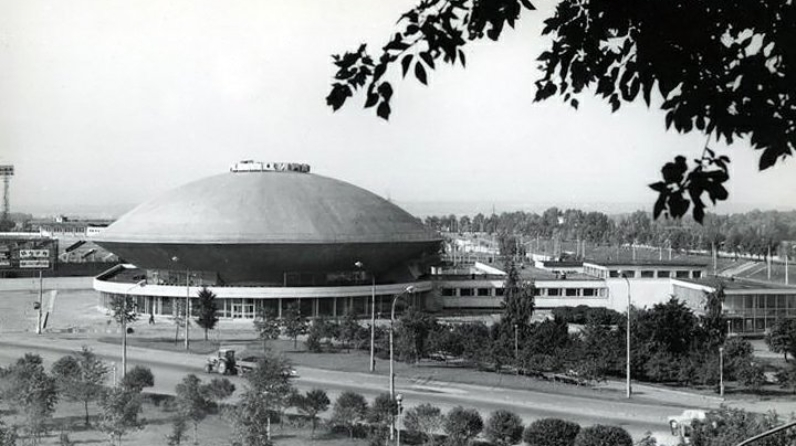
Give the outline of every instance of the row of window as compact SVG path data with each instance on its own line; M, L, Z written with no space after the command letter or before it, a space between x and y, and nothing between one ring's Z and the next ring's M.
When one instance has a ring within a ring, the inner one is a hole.
M602 278L618 278L624 276L628 278L679 278L690 278L697 279L702 277L702 270L605 270L601 269L588 267L584 270L586 274Z
M540 297L607 297L607 292L605 288L534 288L534 295ZM504 288L442 288L441 293L443 297L496 297L503 296L504 292Z
M740 310L757 309L785 309L796 310L796 295L753 295L731 296L725 296L724 309L736 311Z

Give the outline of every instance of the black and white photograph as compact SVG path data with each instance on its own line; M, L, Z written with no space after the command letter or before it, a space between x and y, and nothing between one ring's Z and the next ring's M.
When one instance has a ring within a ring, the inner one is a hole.
M796 4L791 0L135 0L0 0L0 446L681 446L796 446L796 99Z

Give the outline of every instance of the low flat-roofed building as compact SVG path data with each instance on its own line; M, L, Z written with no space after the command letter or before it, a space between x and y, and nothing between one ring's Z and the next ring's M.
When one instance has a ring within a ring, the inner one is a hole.
M796 286L748 279L732 278L712 276L698 279L676 279L672 281L673 293L678 299L686 302L690 307L699 312L703 309L706 295L722 287L725 297L722 310L729 321L729 329L731 333L742 334L761 334L772 328L778 319L789 318L796 318Z

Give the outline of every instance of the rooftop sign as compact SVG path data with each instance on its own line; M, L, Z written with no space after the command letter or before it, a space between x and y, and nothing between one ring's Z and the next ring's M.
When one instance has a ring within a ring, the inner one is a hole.
M252 160L245 160L234 164L230 168L230 172L263 172L267 171L286 172L291 172L310 173L310 165L298 163L272 162L256 162Z

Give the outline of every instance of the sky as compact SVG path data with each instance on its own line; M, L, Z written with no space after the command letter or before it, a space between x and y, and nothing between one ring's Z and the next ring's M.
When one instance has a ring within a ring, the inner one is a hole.
M233 1L201 0L0 0L0 164L14 164L16 172L11 182L11 210L41 215L74 214L114 216L184 183L227 171L232 163L245 159L309 163L315 173L347 181L390 199L417 214L486 212L492 210L539 210L549 205L608 211L650 210L656 194L645 186L659 179L661 166L678 154L698 158L705 143L705 136L665 130L663 114L639 101L611 114L609 104L586 94L577 112L557 98L534 104L534 81L541 76L535 60L547 43L540 34L542 20L551 12L550 4L539 0L540 11L525 11L517 29L506 32L500 42L477 42L467 54L467 68L443 66L430 74L429 86L397 78L389 123L362 109L362 96L334 114L324 103L334 71L331 54L355 49L362 42L379 49L395 30L395 20L414 3L406 0L241 0ZM760 174L757 170L757 155L744 140L729 146L711 145L732 158L730 202L714 208L718 212L795 208L796 164L792 159Z

